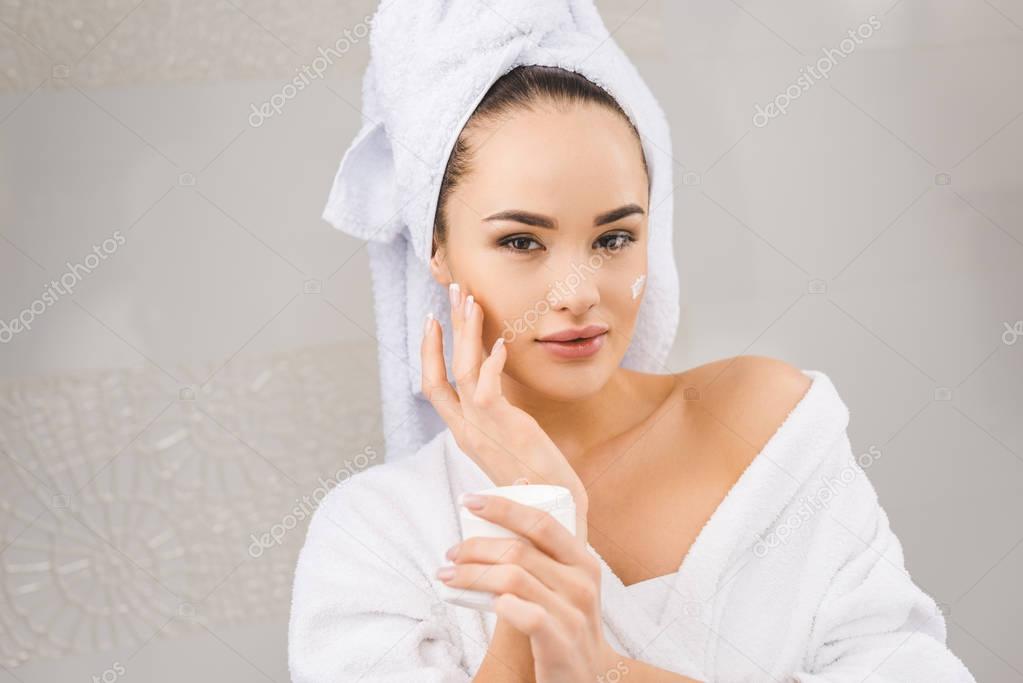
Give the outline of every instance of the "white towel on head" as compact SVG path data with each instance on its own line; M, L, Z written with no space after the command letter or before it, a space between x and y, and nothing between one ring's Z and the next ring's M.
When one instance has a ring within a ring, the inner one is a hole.
M460 131L490 86L517 65L553 65L582 74L611 94L639 131L651 178L647 277L635 330L621 365L634 370L664 372L679 320L678 281L672 246L672 164L669 128L661 108L630 61L613 41L591 0L418 0L413 2L383 1L370 22L370 61L363 80L363 125L339 164L322 217L345 233L367 240L374 294L387 460L409 456L446 426L421 391L420 346L425 315L431 310L444 327L445 355L450 367L452 340L447 318L447 292L432 277L428 268L435 211L445 165Z

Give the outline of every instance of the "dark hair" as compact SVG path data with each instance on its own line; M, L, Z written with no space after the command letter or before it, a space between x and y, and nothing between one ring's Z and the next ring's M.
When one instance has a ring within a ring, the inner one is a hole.
M533 110L541 102L563 107L576 103L587 102L600 105L620 115L629 126L640 144L640 152L649 183L649 170L638 131L617 102L608 92L578 73L557 67L538 65L521 65L501 76L489 89L459 134L447 163L440 187L434 222L432 255L438 246L445 243L447 236L445 209L449 198L457 185L471 170L472 153L466 134L477 125L499 119L521 109Z

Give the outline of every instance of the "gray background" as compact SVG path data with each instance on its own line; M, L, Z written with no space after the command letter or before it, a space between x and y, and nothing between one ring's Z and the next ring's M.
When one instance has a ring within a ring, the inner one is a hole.
M0 7L0 319L8 321L41 298L45 287L117 232L125 241L0 349L0 681L109 680L287 680L286 631L291 572L305 529L301 521L277 544L253 550L252 538L285 521L294 504L344 467L364 467L356 455L369 445L381 452L373 317L365 249L319 219L337 164L360 125L360 80L368 55L364 38L257 127L249 115L348 30L358 37L375 2L308 2L283 8L267 2L10 2ZM1022 681L1023 489L1023 191L1023 4L1009 0L887 0L883 2L621 0L598 3L606 22L659 98L672 124L676 178L675 251L680 270L683 316L668 372L739 354L768 355L829 374L851 410L850 436L856 453L881 452L868 471L904 547L912 577L944 606L952 648L982 681ZM874 14L881 26L778 116L757 127L752 115Z

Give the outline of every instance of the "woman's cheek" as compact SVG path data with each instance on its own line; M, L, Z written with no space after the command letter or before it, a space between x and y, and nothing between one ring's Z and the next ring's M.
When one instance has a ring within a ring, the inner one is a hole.
M519 316L496 312L486 312L484 317L483 334L483 341L485 349L488 353L493 344L499 337L503 337L506 345L514 344L528 332Z
M602 316L614 327L618 333L629 337L636 321L643 298L646 282L646 273L640 270L634 270L628 271L624 269L601 284L601 307L603 311Z
M606 294L613 301L638 305L645 290L647 279L646 269L639 264L629 267L622 267L605 273L605 278L601 285L602 294Z
M638 299L643 293L646 279L646 274L641 272L630 285L631 298L634 300Z

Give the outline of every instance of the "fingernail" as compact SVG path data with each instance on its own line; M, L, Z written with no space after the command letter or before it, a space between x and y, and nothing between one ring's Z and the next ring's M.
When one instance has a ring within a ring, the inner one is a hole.
M455 568L450 566L445 566L438 569L436 573L436 578L443 580L449 579L453 577L455 573Z
M495 353L499 347L503 346L504 342L503 335L497 339L493 345L491 350L491 354Z
M464 506L470 509L479 509L483 507L486 497L474 494L462 493L459 498L459 503Z
M457 555L458 550L461 544L457 543L447 550L445 554L445 557L450 560L454 560Z
M459 285L453 281L449 286L449 298L450 304L453 310L458 304L459 300Z
M429 332L431 323L433 319L432 311L429 311L426 316L423 333L424 335Z
M465 304L464 316L467 318L471 315L472 311L473 304L474 298L472 294L467 296Z

